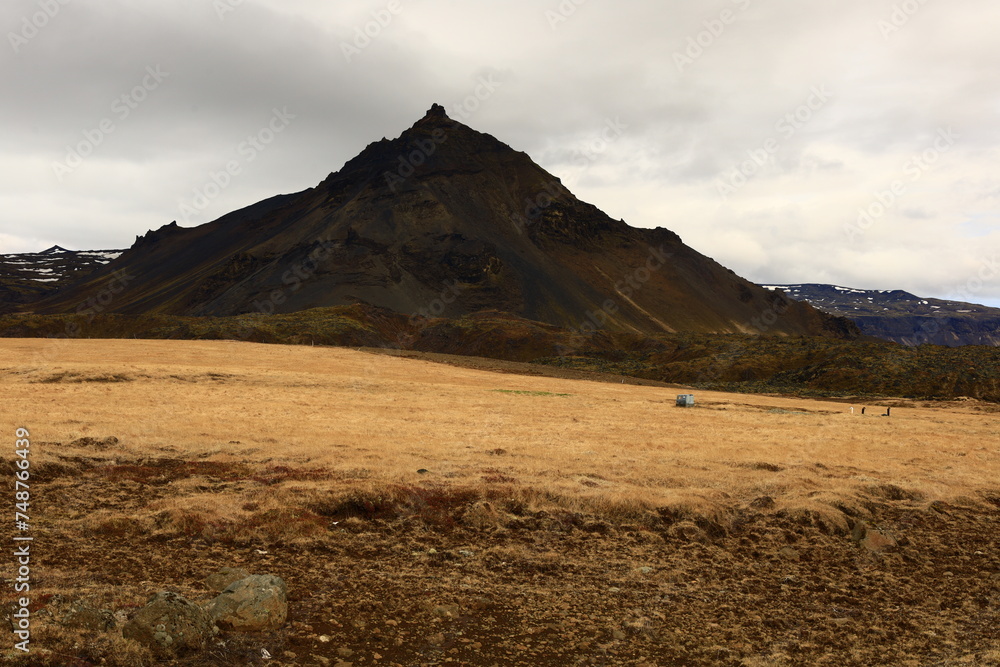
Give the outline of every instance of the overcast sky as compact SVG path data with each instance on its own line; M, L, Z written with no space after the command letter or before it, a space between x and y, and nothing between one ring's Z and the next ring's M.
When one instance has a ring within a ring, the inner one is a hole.
M437 101L456 119L525 151L581 198L634 226L671 228L696 249L760 283L826 282L1000 305L1000 24L1000 4L993 0L719 0L708 2L669 0L391 0L339 2L304 0L4 0L0 7L1 49L0 253L34 251L56 244L75 249L127 248L136 236L173 221L192 227L269 196L311 188L374 140L398 136Z

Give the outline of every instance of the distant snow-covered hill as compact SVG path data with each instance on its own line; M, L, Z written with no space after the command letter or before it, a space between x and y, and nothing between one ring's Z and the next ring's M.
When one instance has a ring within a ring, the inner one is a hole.
M823 284L792 284L788 285L763 285L766 289L780 290L793 299L807 302L820 310L852 319L865 334L909 345L917 345L925 343L953 346L966 345L1000 345L1000 309L976 304L920 297L901 290L866 290Z
M37 253L0 254L0 312L10 312L20 305L29 303L55 292L61 287L85 276L116 259L124 250L95 250L75 251L56 246Z

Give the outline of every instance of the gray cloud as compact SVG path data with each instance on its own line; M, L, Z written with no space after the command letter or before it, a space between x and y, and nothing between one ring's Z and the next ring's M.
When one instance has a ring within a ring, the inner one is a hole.
M1000 276L976 278L1000 249L1000 227L997 223L1000 89L1000 53L993 37L1000 7L985 0L912 3L854 0L822 5L784 0L719 0L713 3L484 0L475 3L411 0L331 3L320 0L108 1L8 0L0 11L5 40L0 61L5 98L0 111L6 149L0 157L0 252L33 251L54 243L82 248L128 246L135 235L169 222L232 160L240 161L240 174L184 225L201 223L270 195L309 188L377 138L397 135L438 101L464 122L527 152L583 198L634 225L671 227L696 248L753 280L765 282L833 282L860 287L899 288L943 298L973 280L977 300L1000 304ZM276 108L295 116L251 161L240 147L267 129ZM899 180L903 192L858 234L858 216ZM52 167L78 146L100 136L80 166L59 178ZM939 130L950 128L959 136L954 145L915 171L913 160L929 154ZM169 74L138 101L128 98L148 75L149 67ZM608 121L628 127L598 152L594 142ZM734 176L740 184L723 199L718 190ZM474 97L483 79L496 83L488 94ZM113 132L97 134L103 120L113 123ZM36 21L39 12L55 5L59 11ZM920 7L911 17L893 8ZM815 90L830 91L818 104Z

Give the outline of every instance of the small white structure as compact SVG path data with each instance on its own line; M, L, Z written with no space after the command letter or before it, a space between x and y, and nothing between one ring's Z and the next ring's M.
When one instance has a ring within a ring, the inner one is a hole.
M695 396L692 394L677 395L676 407L693 407L695 403Z

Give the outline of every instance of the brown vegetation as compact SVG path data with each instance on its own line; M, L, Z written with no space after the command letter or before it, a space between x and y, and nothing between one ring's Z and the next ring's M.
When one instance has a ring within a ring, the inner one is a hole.
M274 572L290 583L291 625L267 637L226 639L198 664L250 664L267 648L280 664L413 664L452 657L457 664L838 664L998 664L994 622L1000 618L997 421L977 403L893 401L892 418L881 417L886 403L852 415L848 403L698 391L694 409L673 408L676 389L490 372L352 350L200 341L58 341L13 339L0 342L0 388L4 396L3 433L22 425L32 431L33 531L39 551L35 623L38 664L148 664L151 658L113 633L75 632L58 623L72 600L88 599L125 617L158 590L175 590L194 600L205 596L200 580L222 565Z

